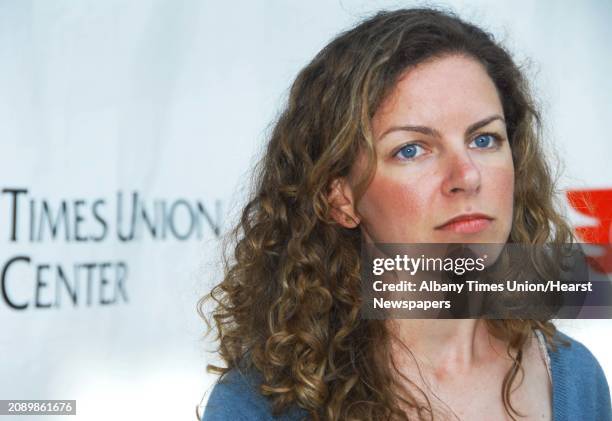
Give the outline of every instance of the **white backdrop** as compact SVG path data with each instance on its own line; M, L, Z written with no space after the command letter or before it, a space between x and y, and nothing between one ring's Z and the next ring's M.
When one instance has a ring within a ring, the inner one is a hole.
M2 1L0 7L0 271L4 272L0 312L3 333L0 337L0 399L77 399L77 416L65 419L101 420L112 419L195 419L194 409L214 379L204 371L214 345L200 338L204 328L195 311L196 300L218 280L218 234L229 226L244 196L251 169L294 76L334 35L377 9L410 6L414 2L326 1L145 1L92 0ZM611 145L608 126L612 113L612 27L612 3L558 1L466 2L445 2L464 17L491 30L525 65L543 110L547 137L564 164L561 185L565 189L612 189ZM612 320L560 321L560 327L590 347L612 380L612 361L609 351ZM567 209L575 225L595 225L597 221Z

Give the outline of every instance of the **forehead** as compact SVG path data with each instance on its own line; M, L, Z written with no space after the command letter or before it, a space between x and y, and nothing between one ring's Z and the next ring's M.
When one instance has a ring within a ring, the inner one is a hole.
M462 55L449 55L427 61L407 70L399 79L396 85L377 111L373 120L373 127L375 136L391 125L415 124L441 129L457 127L462 130L474 122L493 114L503 115L503 108L496 87L482 64L473 58Z

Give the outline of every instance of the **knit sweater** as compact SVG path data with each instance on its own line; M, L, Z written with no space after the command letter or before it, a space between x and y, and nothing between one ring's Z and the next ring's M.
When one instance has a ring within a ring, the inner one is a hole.
M553 421L582 420L612 421L612 412L610 391L603 370L593 355L584 345L558 331L555 339L564 339L570 343L569 348L559 344L555 353L548 345L547 347L552 377L552 403ZM260 375L244 375L234 369L222 377L215 385L211 393L203 416L202 421L273 421L295 421L308 419L307 412L296 406L276 417L272 416L270 402L258 392L257 386L261 379Z

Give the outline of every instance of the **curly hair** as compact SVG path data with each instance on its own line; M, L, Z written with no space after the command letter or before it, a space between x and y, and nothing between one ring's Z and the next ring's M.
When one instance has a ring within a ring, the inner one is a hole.
M205 306L211 299L215 306L212 316L218 337L220 355L227 367L208 366L208 370L222 374L232 369L256 369L262 374L261 393L270 398L275 415L295 404L305 409L314 420L357 420L408 419L398 402L415 410L421 419L433 419L432 405L427 395L417 387L410 391L399 387L390 352L390 334L383 321L360 318L360 230L341 227L330 215L329 190L333 180L347 175L358 154L365 151L369 163L357 186L357 201L363 195L376 169L376 156L370 125L375 112L406 70L426 60L457 53L479 60L496 86L502 103L515 171L514 210L509 242L529 244L566 243L574 240L570 227L555 204L555 186L550 165L546 162L541 142L539 113L530 95L527 82L508 52L488 33L448 12L427 8L381 11L335 38L300 72L291 88L286 106L276 122L264 155L255 170L253 190L236 226L230 232L223 256L225 278L198 302L198 311L206 321ZM511 385L522 368L522 349L534 328L540 329L554 349L555 327L550 320L507 320L485 320L489 333L504 341L513 364L503 380L501 394L505 410L511 418L519 414L510 402Z

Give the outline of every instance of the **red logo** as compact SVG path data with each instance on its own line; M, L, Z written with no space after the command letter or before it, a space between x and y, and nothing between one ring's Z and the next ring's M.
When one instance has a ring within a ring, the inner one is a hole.
M612 273L612 189L601 189L597 190L575 190L566 192L569 203L575 210L584 215L593 218L597 220L597 225L591 226L579 226L575 228L575 233L580 240L586 243L595 244L601 247L603 254L589 257L589 262L592 268L601 273Z

